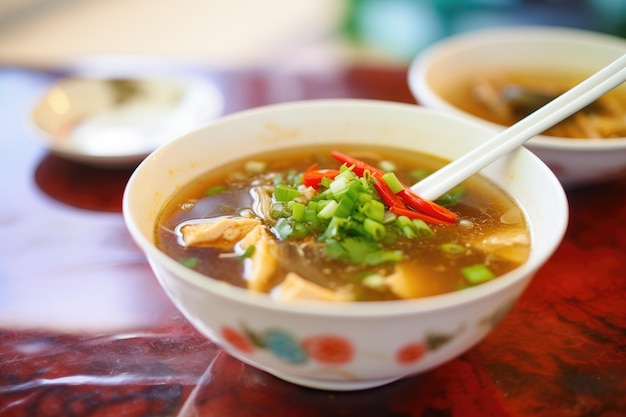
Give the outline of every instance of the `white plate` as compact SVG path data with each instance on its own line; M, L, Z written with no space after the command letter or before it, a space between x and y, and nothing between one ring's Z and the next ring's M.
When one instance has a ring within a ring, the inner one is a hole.
M188 77L158 76L144 78L134 75L129 77L118 76L107 78L96 76L80 76L64 78L50 88L36 104L31 115L31 121L38 131L37 139L54 154L73 160L94 165L115 167L135 164L161 145L208 122L222 114L224 107L224 96L213 83L203 79Z

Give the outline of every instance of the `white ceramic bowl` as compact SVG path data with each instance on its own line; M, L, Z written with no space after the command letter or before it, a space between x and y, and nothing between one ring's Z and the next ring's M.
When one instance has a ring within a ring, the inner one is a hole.
M442 40L423 50L413 61L408 71L408 80L411 91L422 106L448 111L502 131L505 127L474 116L452 105L444 95L449 85L456 85L458 81L483 74L524 70L553 72L561 71L565 74L579 74L584 77L590 75L608 64L626 52L626 40L618 37L583 30L555 27L532 27L519 27L493 28L462 33ZM626 138L604 138L572 139L540 135L528 141L527 147L537 155L551 168L566 188L606 180L626 171ZM619 87L626 95L626 84Z
M353 303L316 303L280 304L264 294L257 294L218 282L185 267L156 248L153 241L155 222L162 207L179 188L204 172L229 161L264 151L308 144L332 143L381 144L426 152L450 159L458 157L494 134L492 130L458 117L414 105L364 100L316 100L275 105L246 111L225 117L161 147L141 163L129 180L123 200L123 212L129 232L146 255L160 283L173 302L197 329L238 359L286 380L306 386L334 390L352 390L372 387L433 368L459 355L483 339L521 294L535 273L559 245L567 225L568 209L564 190L553 173L527 149L521 148L486 168L484 174L510 194L522 208L530 227L532 247L529 260L519 268L495 280L464 291L415 300ZM252 343L250 333L267 341L264 348ZM428 344L434 338L447 341L439 345Z

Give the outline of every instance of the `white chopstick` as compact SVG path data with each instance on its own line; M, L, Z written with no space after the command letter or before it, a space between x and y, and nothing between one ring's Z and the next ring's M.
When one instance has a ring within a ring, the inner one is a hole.
M626 81L626 53L582 82L523 119L461 157L451 162L411 187L412 190L425 199L434 200L452 188L479 171L500 157L522 145L528 140L548 129Z

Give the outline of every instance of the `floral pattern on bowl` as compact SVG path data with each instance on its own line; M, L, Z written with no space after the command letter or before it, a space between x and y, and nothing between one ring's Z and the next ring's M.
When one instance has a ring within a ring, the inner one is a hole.
M221 335L227 343L243 353L250 354L257 349L266 349L280 360L291 364L298 365L313 361L324 365L337 366L350 363L356 355L357 348L354 343L344 336L332 334L321 334L309 336L299 340L287 331L281 329L273 328L262 331L254 331L244 324L240 329L225 325L221 327ZM394 353L394 361L399 364L410 365L419 361L427 353L438 349L451 341L464 330L465 326L452 333L428 333L424 340L416 340L399 346Z
M281 361L295 365L300 365L313 361L322 365L337 366L350 363L356 355L357 348L354 343L344 336L332 334L321 334L309 336L299 340L286 330L273 327L263 331L253 331L247 324L242 324L240 330L228 325L221 326L221 335L228 344L245 354L252 354L257 349L264 349L268 351ZM423 340L416 340L402 345L395 349L393 360L399 365L411 365L419 361L428 353L436 350L447 344L464 331L466 325L461 325L455 332L428 332ZM499 306L492 312L478 321L477 326L486 325L493 328L497 325L515 302L511 300L506 302Z

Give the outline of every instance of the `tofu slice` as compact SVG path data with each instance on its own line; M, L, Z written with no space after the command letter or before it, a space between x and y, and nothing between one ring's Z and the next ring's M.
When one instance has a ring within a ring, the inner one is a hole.
M257 226L261 224L260 220L256 219L238 218L222 218L214 222L196 223L191 223L184 226L181 229L184 244L187 246L210 246L224 248L231 248Z
M272 279L278 267L278 245L274 239L263 225L259 224L252 229L240 242L241 249L245 250L251 246L255 246L251 257L244 260L244 277L248 283L248 288L254 291L263 292L269 292L273 285Z
M528 257L530 249L530 240L528 234L522 230L512 230L491 236L483 240L472 243L472 246L486 253L490 253L513 262L520 263L525 261Z
M413 263L405 262L400 262L395 267L394 272L386 277L385 282L393 293L400 298L409 299L429 296L439 293L438 285L438 280L435 273L425 268ZM433 279L424 279L424 277L431 275Z
M350 294L332 290L309 281L303 278L296 273L290 272L277 290L275 299L279 301L309 300L330 301L352 301L354 297Z

